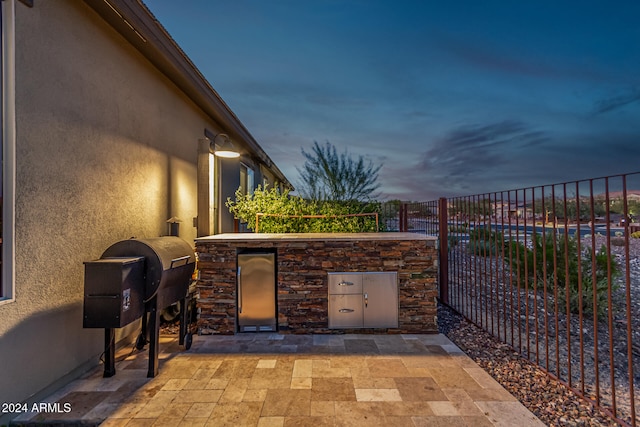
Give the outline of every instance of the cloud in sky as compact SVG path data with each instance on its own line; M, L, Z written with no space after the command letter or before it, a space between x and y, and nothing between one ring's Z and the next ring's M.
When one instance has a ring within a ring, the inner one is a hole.
M631 104L640 103L640 88L636 87L623 93L614 95L610 97L596 101L595 113L605 113L619 109Z
M413 185L401 184L409 189L409 195L419 189L434 195L443 196L464 195L473 192L488 191L485 180L490 179L497 184L513 186L528 167L536 167L527 161L536 156L536 152L550 152L550 138L541 131L537 130L522 122L511 120L500 122L459 126L431 144L420 153L417 160L412 164L400 168L393 175L417 178Z
M296 167L304 162L300 149L309 149L314 142L330 142L356 156L361 155L383 165L380 174L383 197L420 200L449 195L492 191L637 170L637 155L640 144L640 28L635 20L640 14L640 2L624 0L613 5L587 0L579 4L547 1L507 4L502 1L425 2L416 0L328 0L319 2L242 0L231 2L219 0L144 0L148 6L291 181L297 181Z
M503 162L508 162L515 152L525 155L533 149L548 140L542 132L530 129L521 122L513 121L503 121L503 122L480 125L464 125L452 130L448 135L432 144L424 153L417 167L441 171L443 175L468 179L488 166L497 167Z

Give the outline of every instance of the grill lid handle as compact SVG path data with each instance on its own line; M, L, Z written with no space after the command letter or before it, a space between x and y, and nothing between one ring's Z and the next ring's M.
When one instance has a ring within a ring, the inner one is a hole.
M181 263L179 262L184 261L184 264L181 265L186 265L191 257L191 255L184 255L186 256L179 257L171 260L170 269L174 268L174 264Z

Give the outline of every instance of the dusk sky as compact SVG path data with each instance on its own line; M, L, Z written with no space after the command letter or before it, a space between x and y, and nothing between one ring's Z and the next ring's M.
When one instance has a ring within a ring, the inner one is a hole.
M443 196L466 195L636 171L640 169L640 1L435 1L385 0L143 0L148 7L293 184L298 180L297 168L305 162L300 149L310 151L314 141L333 143L340 152L346 149L353 157L362 156L379 165L380 199L428 200Z

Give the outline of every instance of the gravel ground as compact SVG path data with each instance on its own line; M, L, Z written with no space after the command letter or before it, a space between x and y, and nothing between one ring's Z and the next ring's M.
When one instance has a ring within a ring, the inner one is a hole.
M605 413L595 408L562 384L549 377L544 371L521 356L507 345L502 343L491 335L466 320L461 316L443 304L439 304L438 309L439 331L444 334L538 417L541 421L550 426L614 426L619 425Z

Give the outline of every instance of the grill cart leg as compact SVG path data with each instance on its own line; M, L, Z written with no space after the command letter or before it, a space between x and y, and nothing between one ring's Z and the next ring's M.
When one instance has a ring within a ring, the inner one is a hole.
M187 297L180 300L181 310L179 316L180 325L179 330L179 345L184 345L184 340L187 333L188 325L188 317L187 315L189 298Z
M186 350L189 350L192 344L192 334L190 331L190 326L192 322L193 313L192 308L193 303L190 295L187 295L181 302L183 308L180 314L180 325L179 344L184 346Z
M147 377L151 378L155 377L158 371L159 334L160 311L157 308L157 295L148 302L149 306L150 319L149 320L149 334L150 338L149 343L149 364Z
M196 309L195 305L196 297L196 282L192 280L189 286L186 296L180 302L181 304L180 321L179 345L183 345L186 350L189 350L192 344L192 340L193 338L190 327L192 323L196 321L195 316Z
M104 358L104 369L103 378L111 377L116 374L115 365L115 336L114 329L110 328L105 328L105 332L104 341L105 345Z
M141 350L143 349L147 342L147 312L145 311L142 317L142 322L141 331L135 343L136 349Z

